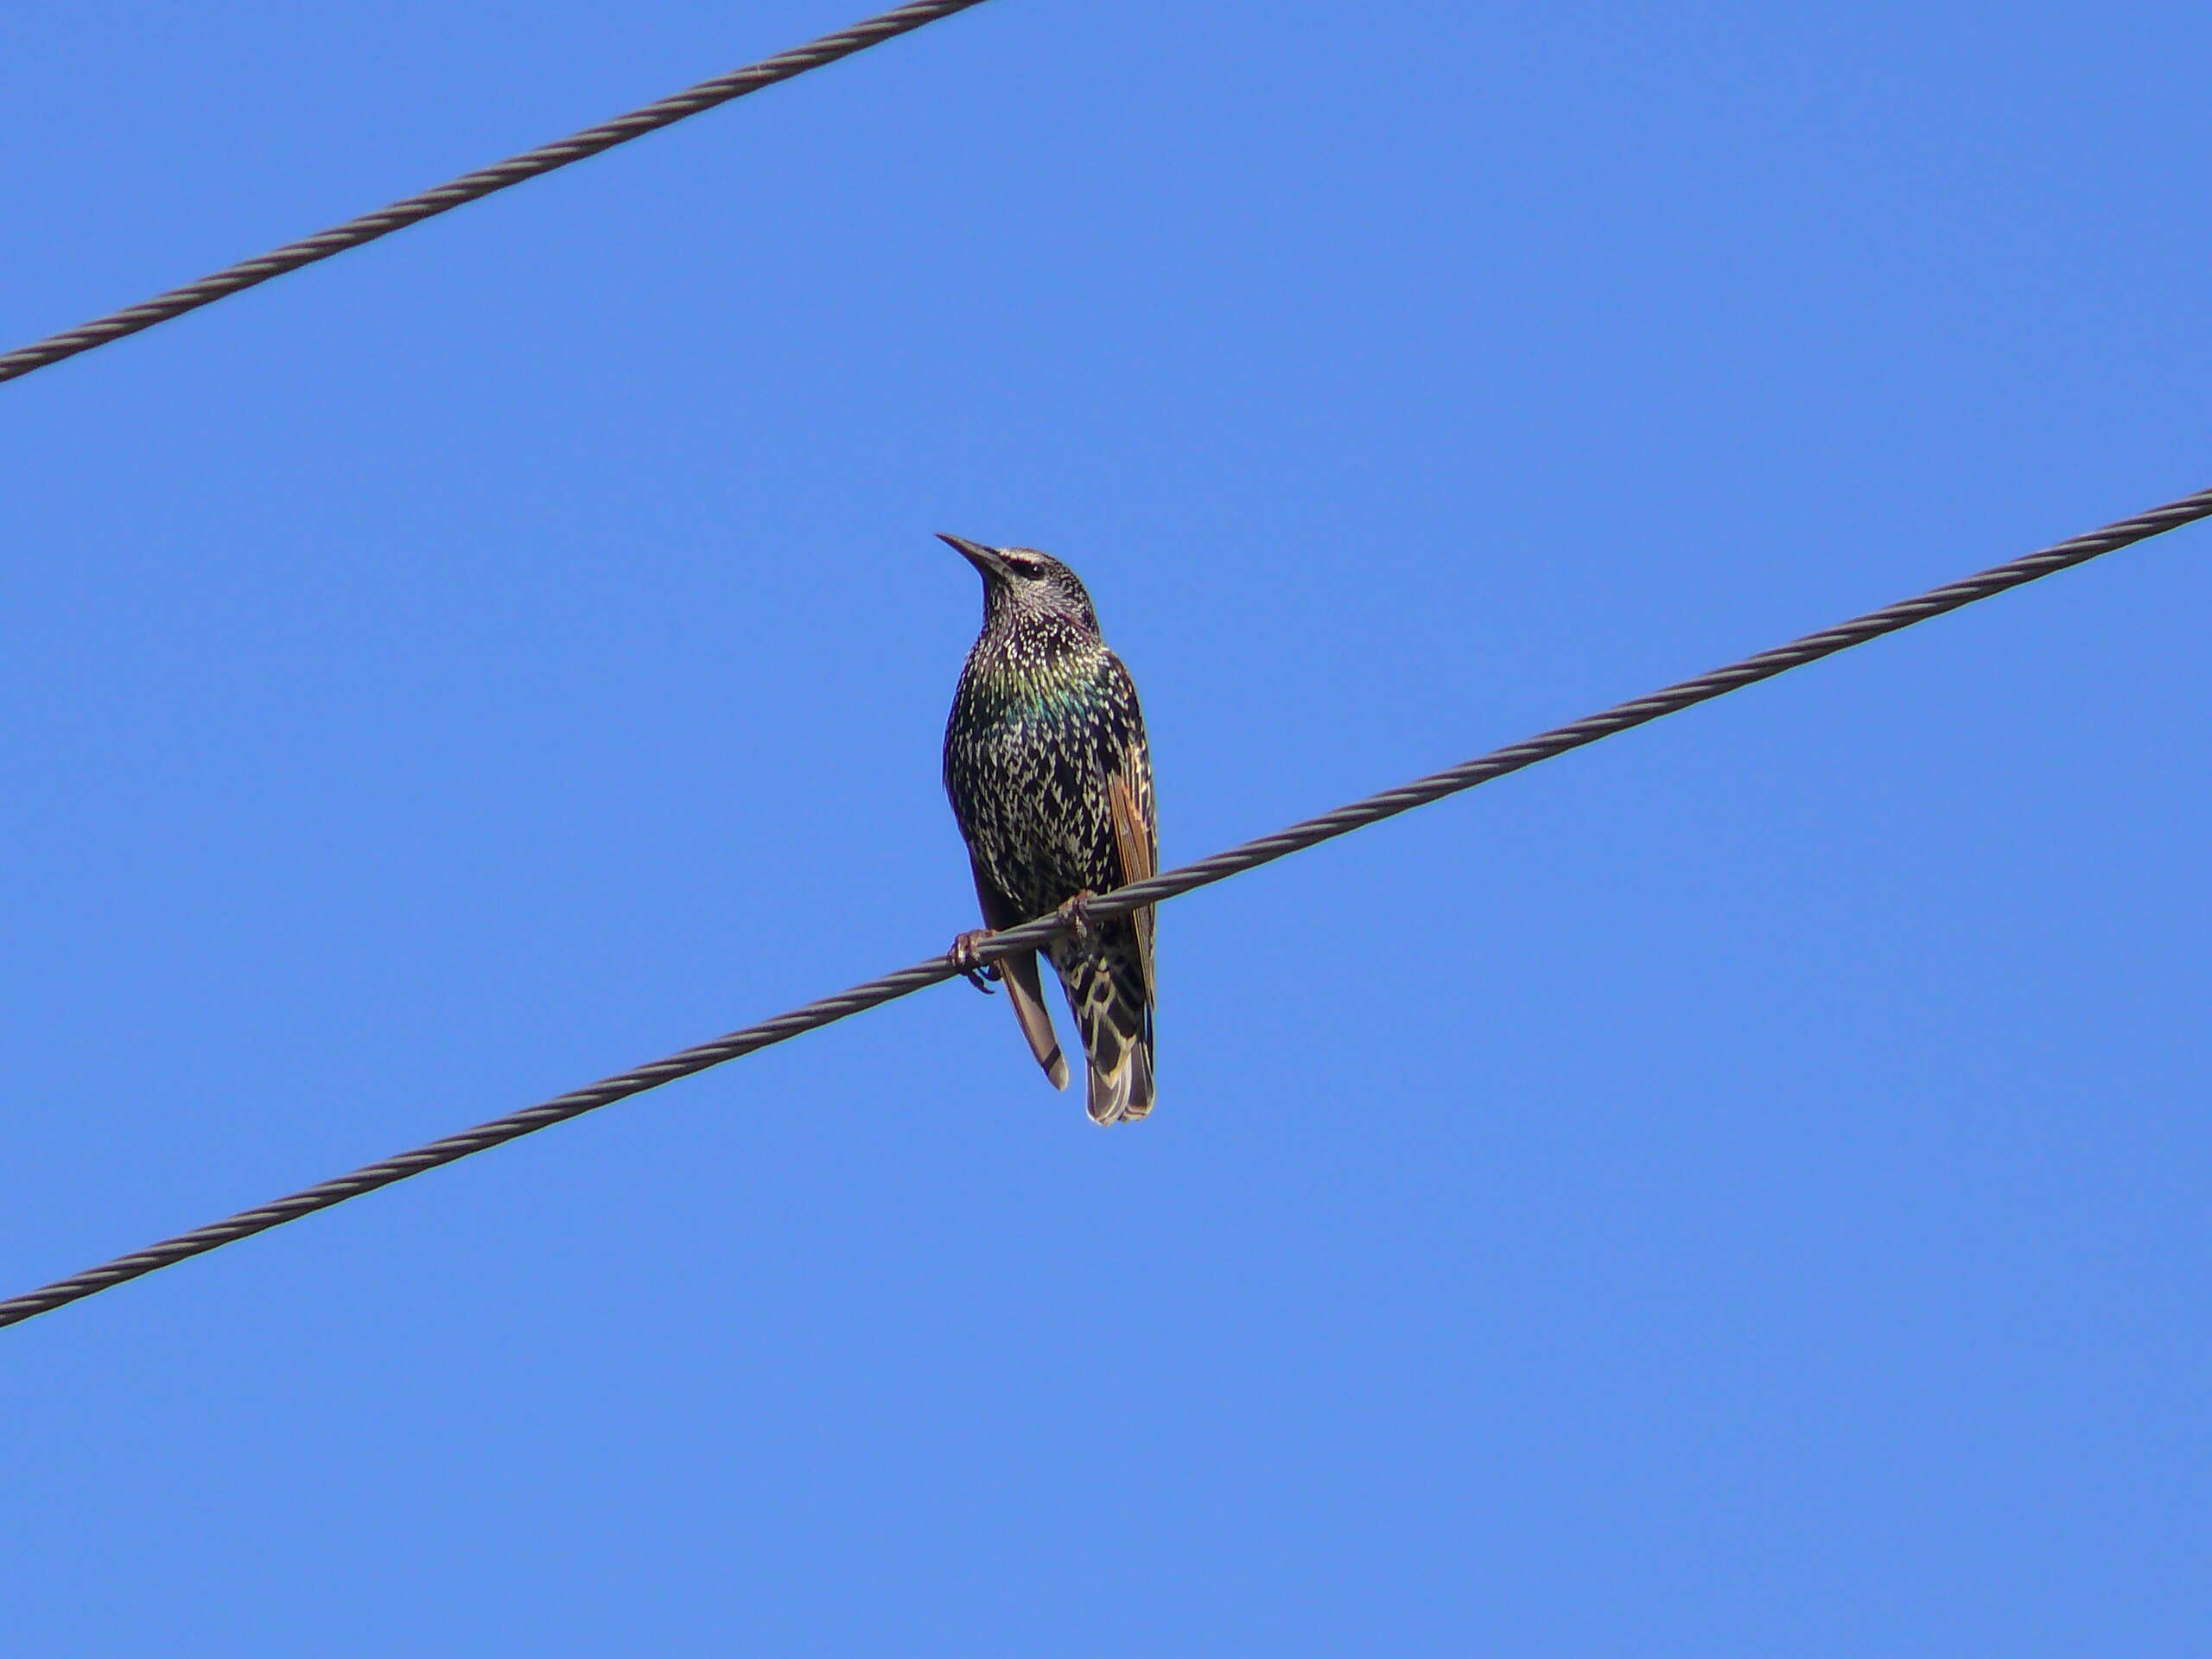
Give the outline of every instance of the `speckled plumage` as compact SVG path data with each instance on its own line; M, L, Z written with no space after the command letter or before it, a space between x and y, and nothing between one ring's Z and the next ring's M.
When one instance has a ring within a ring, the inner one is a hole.
M1072 570L1035 549L995 548L944 536L983 575L984 626L967 659L947 726L944 753L945 788L968 847L986 925L995 931L1054 911L1080 893L1103 893L1155 872L1157 843L1148 751L1135 689L1125 667L1103 641L1090 597ZM1047 948L1071 1006L1089 1063L1088 1111L1100 1123L1140 1120L1153 1106L1152 912L1096 923L1084 939L1063 935ZM1001 962L1014 1011L1040 1063L1059 1087L1068 1077L1044 1007L1033 953Z

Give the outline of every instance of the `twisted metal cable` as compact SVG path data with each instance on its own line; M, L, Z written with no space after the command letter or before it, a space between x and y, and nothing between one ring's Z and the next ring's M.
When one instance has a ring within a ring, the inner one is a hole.
M135 333L491 194L583 159L748 93L818 67L982 3L978 0L918 0L790 50L700 84L626 114L519 155L62 333L0 354L1 383Z
M2212 487L2203 491L1610 709L1099 898L1090 907L1092 918L1104 919L1215 882L1447 796L2211 515ZM162 1268L829 1024L957 976L950 958L938 956L675 1054L166 1240L0 1303L0 1325L12 1325ZM1067 922L1051 915L988 937L976 953L988 962L1041 944L1065 930Z

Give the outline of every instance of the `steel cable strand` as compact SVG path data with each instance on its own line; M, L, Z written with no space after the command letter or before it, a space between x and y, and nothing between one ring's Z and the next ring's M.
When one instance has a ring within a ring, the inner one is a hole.
M1090 913L1101 920L1201 887L1598 741L2211 515L2210 488L1536 735L1096 899ZM137 1277L822 1027L957 976L950 958L936 957L686 1050L143 1249L0 1303L0 1326L13 1325ZM1065 921L1050 915L992 935L980 943L977 955L987 962L1040 944L1065 930Z
M154 326L292 270L359 246L490 194L570 164L720 105L827 64L977 4L983 0L919 0L705 82L620 117L492 165L91 321L0 355L1 383Z
M0 1326L9 1325L165 1267L549 1127L874 1007L951 976L950 965L941 959L870 982L716 1039L169 1238L0 1304Z
M1102 919L1182 893L1690 707L2212 515L2212 489L2208 489L1557 728L1123 889L1096 901L1090 912ZM979 954L987 960L1052 936L1058 929L1039 921L996 937L1009 943L1001 950L987 944Z

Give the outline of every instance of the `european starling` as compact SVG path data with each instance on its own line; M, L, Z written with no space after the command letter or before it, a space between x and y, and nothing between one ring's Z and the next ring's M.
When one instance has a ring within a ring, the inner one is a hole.
M1153 1107L1153 909L1094 924L1087 917L1088 899L1155 874L1158 847L1148 751L1135 689L1124 664L1103 642L1092 602L1078 577L1059 561L1030 548L994 548L949 535L941 537L979 569L985 587L983 629L967 658L948 722L944 749L944 785L968 848L984 920L992 931L1058 911L1074 926L1047 946L1089 1059L1088 1114L1101 1125L1141 1119ZM998 965L1025 1038L1057 1088L1070 1077L1044 1002L1033 951L1002 958ZM972 963L974 932L956 942L955 959Z

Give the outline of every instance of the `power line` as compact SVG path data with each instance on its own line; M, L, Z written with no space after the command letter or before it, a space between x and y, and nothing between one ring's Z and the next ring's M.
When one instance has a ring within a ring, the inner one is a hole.
M978 0L918 0L703 83L645 106L484 168L62 333L0 354L1 383L154 326L295 270L352 249L468 202L594 155L711 108L818 67L982 3Z
M1212 883L1466 789L2211 515L2212 487L2184 498L1626 702L1101 897L1090 908L1094 918L1106 919ZM0 1326L15 1324L160 1268L815 1029L955 976L950 959L939 956L698 1046L138 1250L0 1304ZM1038 946L1064 931L1058 918L1047 916L988 937L977 954L987 962Z

